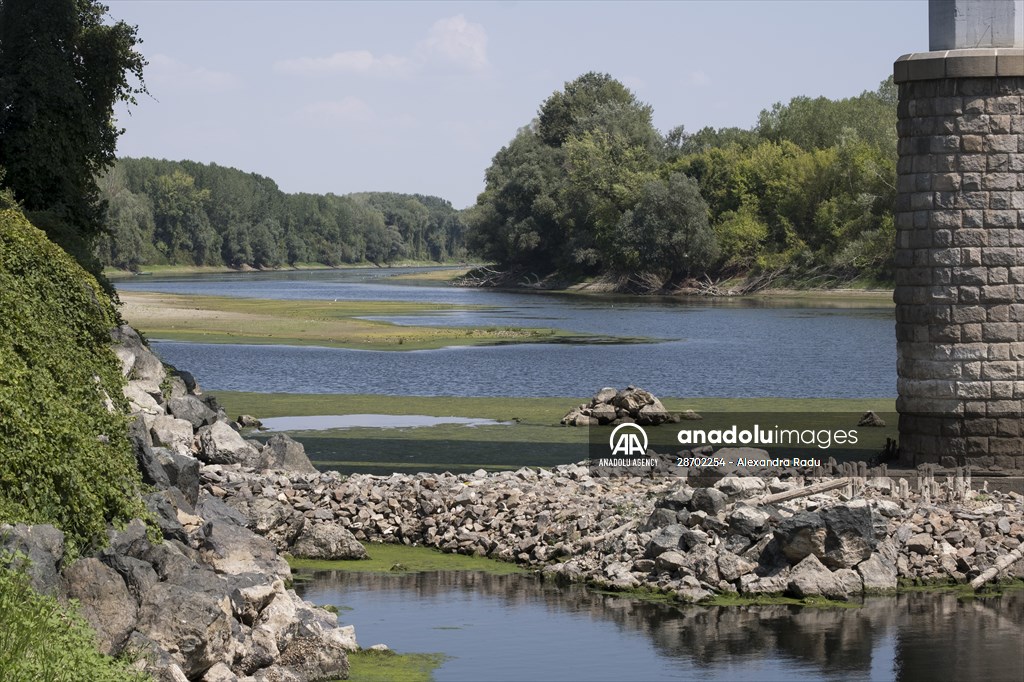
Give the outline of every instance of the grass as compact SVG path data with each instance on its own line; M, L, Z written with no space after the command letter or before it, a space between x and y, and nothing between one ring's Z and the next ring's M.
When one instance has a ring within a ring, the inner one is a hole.
M397 544L363 543L370 558L365 560L329 561L288 558L289 564L296 572L305 573L320 571L333 571L375 573L391 573L396 572L411 573L445 571L466 571L483 572L496 575L504 575L524 573L525 571L517 565L481 557L444 553L428 547L416 547Z
M470 345L489 345L509 343L612 342L610 338L544 328L399 326L388 322L359 319L368 316L396 316L468 309L451 305L390 301L271 300L157 293L121 292L120 297L124 305L122 313L126 320L151 338L208 343L299 345L374 350L418 350ZM638 339L614 339L618 342L642 341Z
M363 650L348 654L350 682L430 682L433 678L432 672L446 660L445 654L427 654L421 653L399 654L392 651Z
M386 474L395 471L433 471L470 472L480 468L493 471L532 466L549 467L588 459L590 429L559 426L561 417L584 398L475 398L350 395L268 394L229 392L215 392L218 399L231 415L250 414L260 417L353 414L456 416L512 421L509 425L478 426L442 425L425 428L361 428L292 432L318 467L356 473ZM735 412L790 413L802 414L801 423L825 425L831 423L829 413L841 413L844 424L870 409L881 413L893 410L893 399L820 400L752 399L663 399L667 408L673 411L694 410L706 416L704 421L649 428L652 440L663 444L671 440L677 430L685 427L714 429L730 425ZM887 437L895 436L895 419L884 429L861 429L862 443L857 452L867 457L881 449ZM656 450L671 452L667 444ZM815 454L802 450L799 455Z

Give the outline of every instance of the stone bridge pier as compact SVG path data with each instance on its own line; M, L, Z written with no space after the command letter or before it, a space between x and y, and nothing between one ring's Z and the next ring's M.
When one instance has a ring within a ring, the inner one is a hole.
M901 464L915 466L924 463L1024 469L1024 65L1024 3L1011 0L929 0L930 51L903 55L893 66L899 90L898 125L899 142L895 294L898 367L898 400Z

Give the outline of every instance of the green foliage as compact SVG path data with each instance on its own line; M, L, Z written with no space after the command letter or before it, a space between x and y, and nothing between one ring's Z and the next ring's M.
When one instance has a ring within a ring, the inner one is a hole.
M347 195L284 194L272 179L222 166L185 161L146 159L121 159L100 182L102 193L110 207L107 218L110 236L100 241L96 254L104 264L134 270L144 265L178 264L268 268L311 261L333 266L345 263L370 262L381 265L404 259L445 261L465 257L465 228L460 214L448 202L437 197L391 193L366 193Z
M0 637L0 680L31 680L35 682L70 682L84 680L92 682L140 682L151 678L132 669L127 663L99 653L94 632L88 624L76 611L75 604L61 605L56 598L34 592L24 571L24 556L0 555Z
M138 493L140 478L127 436L126 405L119 362L111 350L109 331L117 323L114 308L95 280L16 210L0 210L0 325L0 522L51 523L65 531L72 551L103 540L107 522L124 522L144 512Z
M95 178L113 162L117 138L121 132L113 118L113 107L119 102L134 103L134 96L145 91L141 75L146 60L134 49L139 42L135 28L121 22L109 23L106 7L92 0L0 0L0 103L0 165L8 169L4 181L36 224L45 228L49 236L85 265L96 265L92 253L96 237L103 231L103 207Z
M536 119L495 155L476 205L467 212L468 243L476 253L505 267L547 274L646 273L673 279L709 274L719 276L763 270L788 272L797 281L811 273L835 282L864 276L883 281L892 279L893 221L896 149L896 93L890 78L875 91L839 101L799 97L764 112L754 130L706 127L690 135L680 125L661 138L651 125L651 108L637 101L630 91L607 75L588 73L545 100Z

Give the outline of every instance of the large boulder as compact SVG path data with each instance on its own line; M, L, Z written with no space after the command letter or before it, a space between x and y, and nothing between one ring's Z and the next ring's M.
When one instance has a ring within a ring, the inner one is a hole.
M303 445L284 434L276 434L269 439L264 446L257 460L256 468L262 470L283 470L304 473L317 473L317 469L312 464L305 453Z
M870 556L875 543L871 509L862 499L813 513L809 512L798 514L780 523L775 532L781 550L789 562L795 565L812 553L827 566L834 569L843 568L852 568Z
M185 420L189 422L193 428L197 429L203 426L211 425L217 420L217 414L207 406L204 402L194 395L184 395L184 396L172 398L168 403L169 412L178 419Z
M368 558L366 551L353 534L346 529L336 524L308 524L294 545L291 551L295 556L303 558L332 560L364 559Z
M150 427L150 433L154 446L163 447L182 455L191 455L193 443L193 425L188 421L165 415L157 415L152 421Z
M199 459L208 464L234 464L254 461L259 452L225 422L218 421L211 425L200 428L197 433L199 446L198 455Z
M849 595L846 585L830 571L815 555L811 554L806 557L795 566L791 572L788 584L788 592L799 598L811 596L823 596L830 599L846 600Z
M645 558L656 558L660 555L665 552L679 549L681 545L681 537L688 531L684 526L677 524L671 524L659 530L651 539L647 546L645 554Z
M767 513L754 507L746 506L737 506L727 517L727 521L732 532L753 539L759 539L767 530L770 517Z
M231 660L233 647L231 602L227 595L219 598L214 594L186 589L179 585L161 582L152 586L144 595L139 612L137 631L165 651L170 652L172 660L180 666L185 676L191 680L198 679L216 663Z
M238 497L230 498L231 506L246 516L248 528L265 537L279 549L286 549L296 541L306 525L306 519L303 514L290 505L271 498L260 497L247 501Z
M121 362L122 373L145 392L152 394L159 394L162 390L162 384L167 375L165 367L160 360L143 342L136 331L128 325L123 325L111 331L111 337L114 344L112 348Z
M65 550L64 533L51 525L32 525L18 524L13 526L4 524L0 526L0 559L7 553L20 553L28 560L25 569L30 578L32 588L38 592L49 594L56 592L59 587L59 575Z
M285 560L279 557L274 546L266 539L245 528L233 524L220 521L208 521L201 529L198 536L200 558L219 573L234 575L246 573L264 573L284 579L290 578L290 570Z
M64 573L65 590L68 598L78 600L80 613L96 632L100 652L109 655L116 655L121 652L130 634L135 628L138 612L137 602L119 573L96 558L83 558L71 565Z

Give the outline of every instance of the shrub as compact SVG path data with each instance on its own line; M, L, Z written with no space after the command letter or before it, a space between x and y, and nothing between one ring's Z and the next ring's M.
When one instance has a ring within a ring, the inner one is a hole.
M118 359L111 350L109 331L117 323L115 309L94 278L15 210L1 210L0 215L0 349L0 522L51 523L64 530L72 554L93 543L102 543L108 522L121 523L144 513L138 492L141 483L127 435L126 402L121 391L124 384Z

